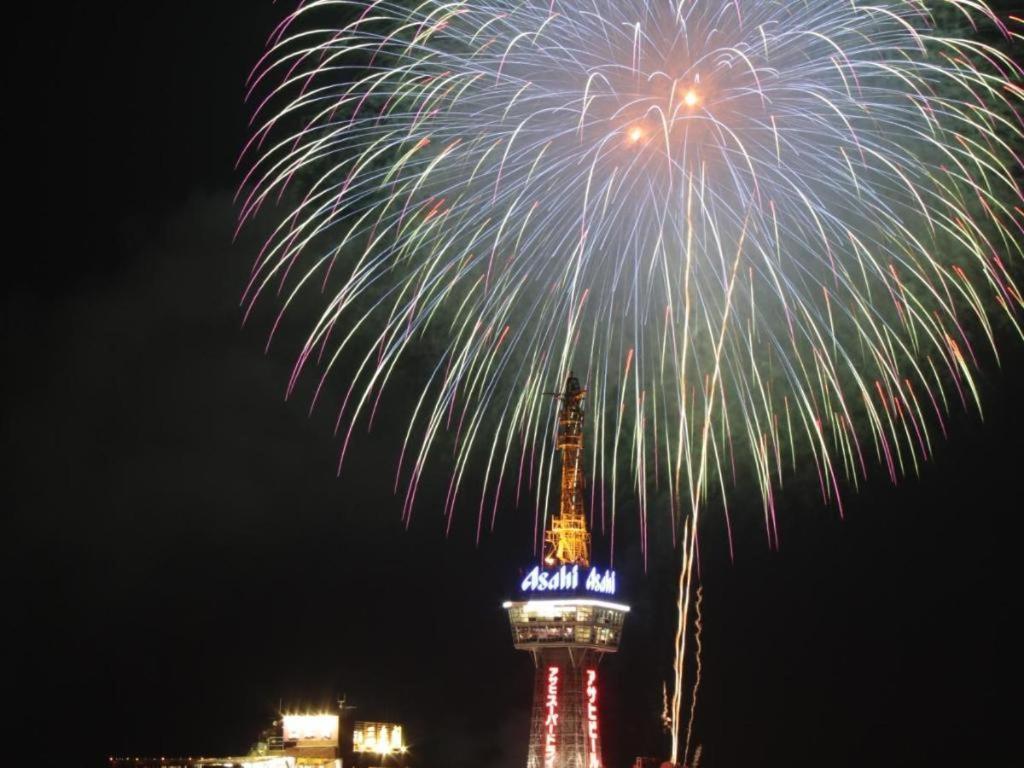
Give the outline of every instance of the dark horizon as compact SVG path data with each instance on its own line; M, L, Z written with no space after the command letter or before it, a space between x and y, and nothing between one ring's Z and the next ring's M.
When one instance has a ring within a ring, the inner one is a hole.
M335 474L339 444L326 409L307 418L308 398L282 399L295 348L283 343L263 352L273 306L243 329L238 303L257 237L249 230L233 244L235 160L247 131L241 85L284 8L268 1L163 6L71 4L55 21L34 10L14 45L26 75L13 83L28 144L11 147L32 170L16 188L29 204L14 217L5 318L9 361L4 426L13 497L7 537L16 703L27 715L14 732L79 766L100 766L109 755L239 754L284 707L321 707L343 694L370 718L404 723L416 767L524 765L531 690L531 662L514 648L502 601L512 593L519 570L532 562L533 507L503 505L494 530L475 543L476 497L464 492L450 538L441 519L445 477L426 482L408 531L390 481L399 445L386 417L371 433L359 435L339 479ZM791 476L779 494L781 548L774 552L765 539L759 495L741 485L730 499L737 557L730 563L722 514L713 506L702 530L703 677L693 734L706 766L1001 765L1011 746L1010 681L1020 669L1010 629L1011 609L1019 602L1016 545L1021 436L1024 432L1024 344L1005 328L999 334L1000 362L985 356L979 374L984 415L955 409L931 460L893 486L877 464L860 490L844 485L844 518L820 500L815 481ZM608 768L627 768L637 754L667 757L668 741L660 729L662 683L670 674L677 554L668 546L667 517L652 509L652 556L645 574L636 542L634 500L624 492L616 564L631 610L619 653L604 665L604 749ZM607 554L608 539L596 532L595 550Z

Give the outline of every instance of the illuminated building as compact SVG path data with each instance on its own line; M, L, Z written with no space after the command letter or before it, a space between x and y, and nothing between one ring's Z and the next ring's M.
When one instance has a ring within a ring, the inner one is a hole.
M353 708L339 702L339 710L283 714L263 736L248 756L219 758L201 757L172 758L110 757L109 768L403 768L407 765L408 753L403 726L395 723L354 720L351 716Z
M404 737L402 724L353 720L351 716L352 708L340 703L338 713L325 712L282 715L281 722L281 737L269 740L267 754L295 757L300 765L316 765L365 768L399 768L405 765L408 752Z
M583 402L585 391L571 374L564 392L558 395L562 403L559 420L558 443L562 458L560 508L546 532L543 562L530 567L518 586L516 598L503 604L509 613L515 648L530 652L536 670L527 768L602 768L600 712L603 698L598 664L605 654L617 651L628 606L618 602L615 572L592 565L584 505L583 442Z
M380 756L394 756L406 754L406 748L403 737L403 729L401 725L389 723L367 722L358 722L354 723L352 742L352 750L354 755L359 756L369 755L371 759Z

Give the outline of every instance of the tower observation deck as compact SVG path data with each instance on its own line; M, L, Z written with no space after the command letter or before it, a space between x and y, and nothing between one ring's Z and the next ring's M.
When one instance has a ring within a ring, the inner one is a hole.
M615 572L592 565L584 502L585 481L582 467L584 414L582 405L586 392L571 373L563 392L555 394L561 401L557 446L561 452L561 488L559 512L546 531L543 563L531 566L520 584L515 598L503 604L508 609L515 648L530 652L534 665L534 691L527 768L602 768L600 711L602 703L598 666L605 654L617 651L628 606L618 601Z

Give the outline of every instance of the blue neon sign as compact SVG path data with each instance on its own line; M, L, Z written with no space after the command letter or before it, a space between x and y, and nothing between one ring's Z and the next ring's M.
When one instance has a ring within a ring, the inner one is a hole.
M605 595L614 595L616 591L616 576L614 571L610 569L603 571L596 567L590 568L585 577L581 574L579 565L568 566L564 565L557 569L542 569L538 564L527 574L520 586L521 592L555 592L572 593L578 591L582 587L587 592Z

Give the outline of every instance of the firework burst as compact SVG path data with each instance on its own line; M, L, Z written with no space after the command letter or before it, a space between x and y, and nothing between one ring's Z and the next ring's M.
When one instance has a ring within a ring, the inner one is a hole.
M498 0L406 2L306 1L282 22L249 80L253 133L243 152L239 227L268 205L285 211L254 265L244 299L246 314L263 293L277 292L283 312L306 294L321 295L322 310L297 358L289 393L305 369L316 368L315 404L325 399L332 371L341 383L336 415L344 456L356 425L369 423L395 372L422 378L395 468L407 520L427 461L443 443L452 471L445 513L449 522L472 455L483 468L477 532L492 525L503 489L534 498L539 532L550 486L552 403L540 396L574 369L589 387L593 433L588 457L595 524L615 535L615 487L627 478L637 492L645 557L649 490L666 489L674 527L713 494L728 514L727 492L736 478L759 485L767 540L777 542L775 495L793 464L813 462L824 499L838 503L840 484L856 484L876 461L895 479L927 457L951 407L978 405L974 374L983 357L994 357L998 324L1017 330L1022 297L1012 277L1021 249L1021 69L1007 53L970 33L979 23L1008 39L1020 37L979 2L776 1ZM424 345L437 353L427 367L401 366L410 349Z

